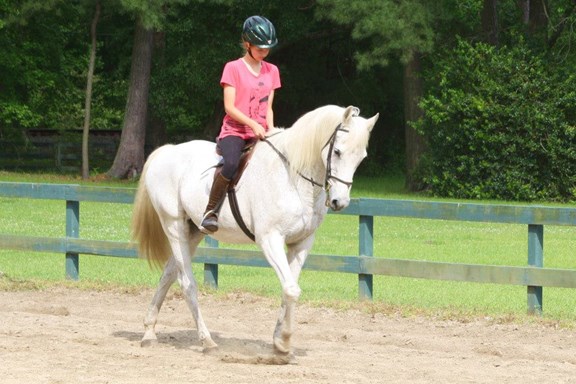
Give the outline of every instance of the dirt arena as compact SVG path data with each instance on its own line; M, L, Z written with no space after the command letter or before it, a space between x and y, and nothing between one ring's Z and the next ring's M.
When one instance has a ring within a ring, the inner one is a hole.
M278 310L274 301L245 294L218 295L206 294L201 297L204 317L219 347L215 353L204 355L198 342L191 315L182 299L173 293L168 297L160 314L158 326L159 345L149 348L140 348L140 340L143 334L142 319L153 292L148 291L137 294L113 292L91 292L65 288L53 288L43 291L0 292L0 382L4 384L47 383L287 383L563 383L576 382L576 331L539 324L499 324L489 319L461 322L414 317L406 318L396 315L370 314L355 310L342 311L298 305L296 333L293 340L294 355L288 364L278 365L272 354L271 336Z

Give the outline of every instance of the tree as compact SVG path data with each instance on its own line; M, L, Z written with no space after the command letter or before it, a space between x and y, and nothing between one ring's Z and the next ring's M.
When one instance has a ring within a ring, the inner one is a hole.
M86 53L96 48L94 39L91 50L85 31L95 19L96 1L70 2L62 0L24 0L0 5L2 32L0 36L0 45L4 48L0 57L0 136L20 154L30 149L27 130L40 128L50 130L58 139L72 146L82 158L83 177L87 177L89 167L87 150L82 150L76 132L84 125L88 129L109 129L115 127L121 119L122 110L118 100L118 95L125 92L123 82L117 80L126 76L122 71L122 54L110 52L111 41L123 39L123 27L111 19L117 12L115 1L97 0L101 5L102 11L97 18L98 22L102 21L107 41L101 40L102 47L97 58L95 49L90 59ZM87 138L89 132L83 132L82 142Z
M153 37L154 32L143 24L143 20L139 18L136 26L132 56L132 64L130 74L130 82L120 143L115 159L107 175L114 178L135 177L141 173L144 162L144 148L148 101L148 96L152 58Z
M129 86L123 125L119 147L113 163L107 173L108 177L119 178L136 177L142 170L145 158L144 153L145 136L147 120L148 98L152 60L154 28L160 26L164 11L164 7L169 5L170 1L155 0L151 1L141 0L122 0L121 4L129 12L135 16L136 24L133 43Z
M423 138L413 129L410 123L420 118L422 114L418 104L423 92L420 70L420 55L432 52L437 34L433 29L434 23L439 17L436 12L438 6L433 2L411 0L400 2L389 0L356 1L342 0L318 0L318 15L351 27L352 37L362 43L356 55L357 64L360 69L367 69L374 66L387 66L392 57L398 58L404 65L404 97L406 152L406 185L411 191L418 188L413 176L424 148Z
M141 173L145 159L145 140L148 115L148 99L151 79L152 57L155 31L163 30L166 18L173 6L186 4L194 0L122 0L121 3L125 9L136 17L136 27L132 57L130 80L126 109L119 148L111 168L107 173L108 177L119 178L134 177ZM227 2L227 0L212 0L212 2L219 3ZM195 0L199 2L210 2L201 0Z
M4 135L12 137L22 136L23 129L49 126L59 129L73 121L81 112L78 102L82 99L76 87L78 78L75 71L83 65L83 56L79 53L83 47L67 27L62 25L66 22L78 22L81 17L77 7L57 0L42 1L28 0L19 4L1 5L3 25L0 41L2 52L0 59L1 92L0 97L0 123Z
M548 43L548 49L551 50L555 48L558 41L562 39L565 35L572 36L568 33L564 33L567 26L573 25L576 20L576 1L572 1L572 4L566 4L565 6L559 5L559 16L557 22L551 24L553 25ZM572 38L568 38L568 42L571 42Z
M435 195L463 198L522 200L574 200L575 192L576 157L573 149L576 144L574 109L576 105L575 76L576 63L570 50L576 34L564 27L574 22L576 6L573 0L556 1L552 7L548 1L520 1L516 3L487 0L483 2L484 9L480 32L484 42L479 42L477 36L460 36L456 46L447 46L435 53L433 63L427 74L428 90L421 104L426 113L418 126L425 134L430 144L422 174L429 191Z
M314 19L314 3L263 3L259 0L247 0L242 2L210 1L130 1L99 0L102 8L98 24L98 50L95 58L90 111L90 130L123 128L127 123L127 97L136 20L141 14L155 34L147 111L145 152L165 142L199 138L213 140L221 124L222 94L218 82L224 62L240 56L239 31L246 16L256 13L265 14L273 20L280 34L281 45L270 54L270 60L282 68L283 86L276 103L278 125L288 126L305 111L323 104L360 105L366 114L380 110L384 100L390 100L388 118L374 134L369 159L362 166L370 172L383 172L378 162L385 161L399 170L400 158L383 158L398 147L391 141L397 137L401 119L397 103L401 105L397 83L398 69L396 63L392 70L372 69L359 72L355 68L352 55L355 44L345 29L329 21ZM22 16L29 23L13 24L3 30L0 39L5 49L0 57L0 72L2 87L0 95L0 130L25 136L24 129L39 127L58 130L68 136L86 122L86 93L90 46L85 32L93 19L95 0L80 3L61 0L22 0L32 4ZM294 53L311 44L316 48L303 59ZM109 164L91 162L90 166L110 168L114 155Z
M481 42L472 44L462 40L458 47L436 54L436 82L428 90L422 104L427 113L419 123L430 143L426 164L428 169L422 173L430 192L440 196L459 198L522 200L554 200L573 201L576 197L576 129L576 119L573 111L576 106L576 76L560 69L543 53L535 54L528 44L522 43L497 47Z
M532 1L529 3L528 10L529 14L528 21L528 29L531 36L540 42L541 45L545 45L547 42L547 32L548 18L547 14L548 2L547 0L542 0L540 1Z
M483 36L483 40L487 43L495 46L498 45L499 39L499 29L498 6L498 0L483 0L483 7L481 15L481 20ZM518 2L522 4L522 1Z
M91 111L92 89L95 65L97 40L96 33L101 8L100 1L96 1L94 16L92 22L90 31L91 39L91 44L89 66L87 77L86 95L84 117L82 148L82 179L88 179L89 175L89 154L88 147L90 124Z

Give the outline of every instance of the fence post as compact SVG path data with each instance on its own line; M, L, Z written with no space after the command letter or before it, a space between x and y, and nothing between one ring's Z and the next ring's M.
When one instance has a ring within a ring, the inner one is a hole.
M544 225L534 225L530 224L528 227L528 265L540 268L543 268L543 241ZM527 289L528 313L531 314L542 315L543 305L543 288L540 286L528 286Z
M204 285L209 287L213 289L218 289L218 264L204 263ZM205 236L205 242L208 247L218 248L219 245L217 240L209 236Z
M79 201L72 201L66 200L66 237L75 238L79 238ZM70 252L66 252L66 279L75 280L79 280L79 257L78 253Z
M359 215L359 256L373 256L373 216L369 216ZM360 299L366 299L371 300L373 297L373 275L369 274L358 274L359 284L359 295Z

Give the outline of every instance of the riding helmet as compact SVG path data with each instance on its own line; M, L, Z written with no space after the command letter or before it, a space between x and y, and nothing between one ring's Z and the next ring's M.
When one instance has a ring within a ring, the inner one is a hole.
M251 16L244 21L242 35L242 40L247 42L259 48L273 48L278 42L275 29L272 23L267 18L260 16Z

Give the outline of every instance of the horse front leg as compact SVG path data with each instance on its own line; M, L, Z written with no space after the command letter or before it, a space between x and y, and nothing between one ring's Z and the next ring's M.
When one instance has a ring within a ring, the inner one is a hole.
M296 301L291 300L287 300L283 297L281 308L274 333L275 347L279 352L288 353L288 352L281 349L283 344L286 344L286 339L288 339L293 332L294 328ZM288 245L287 250L287 257L292 277L297 284L300 274L314 240L314 235L299 243ZM283 342L277 344L277 340Z
M141 347L148 347L157 344L157 338L155 330L155 326L157 321L158 315L169 288L173 284L177 277L177 271L175 262L173 257L171 257L165 266L159 285L146 314L144 321L145 332L141 342Z
M282 305L279 319L284 325L277 325L274 334L273 342L275 350L282 354L288 354L290 351L290 341L293 330L293 309L300 295L301 291L291 271L286 253L284 250L284 238L278 233L264 235L259 241L260 246L269 264L271 265L280 281L282 288Z

